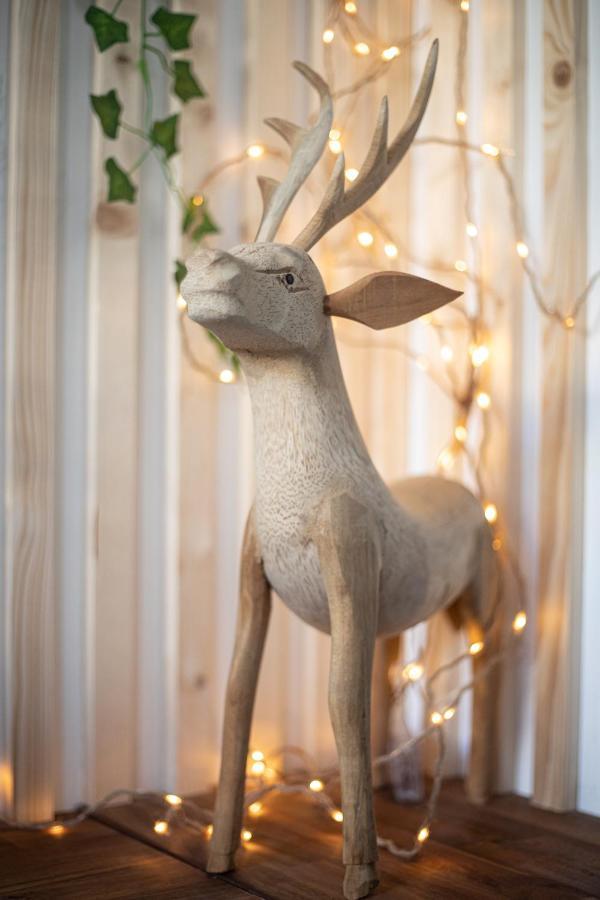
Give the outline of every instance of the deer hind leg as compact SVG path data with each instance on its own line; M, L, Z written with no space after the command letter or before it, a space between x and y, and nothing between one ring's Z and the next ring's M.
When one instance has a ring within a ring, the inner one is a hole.
M239 846L243 815L246 764L255 692L271 608L270 587L265 577L258 550L251 510L246 526L241 560L240 593L234 652L227 687L220 774L214 820L214 827L206 871L212 873L222 873L233 869L235 852Z
M376 641L373 665L371 699L371 752L374 759L387 753L391 710L393 703L393 690L391 678L391 671L399 658L402 635L395 635L391 637L381 637ZM373 784L376 789L390 782L387 767L381 766L373 770Z
M345 867L344 896L349 900L366 897L378 883L376 868L377 842L374 818L370 748L370 692L378 607L378 589L381 559L377 529L371 512L347 494L330 499L322 510L314 540L318 550L321 571L325 582L331 621L331 653L329 691L329 708L340 764L343 822L343 860Z
M483 650L472 657L474 685L472 695L472 731L469 767L465 784L467 795L472 802L482 804L491 796L494 787L497 751L497 702L499 694L499 668L493 664L488 670L488 665L498 652L499 632L498 622L494 620L494 615L498 586L497 564L487 529L483 532L480 562L474 580L468 588L446 611L455 627L461 627L465 629L469 645L480 641L484 643Z

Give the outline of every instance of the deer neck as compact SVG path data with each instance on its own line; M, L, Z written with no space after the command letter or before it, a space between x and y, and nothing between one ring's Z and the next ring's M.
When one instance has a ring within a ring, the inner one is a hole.
M323 339L314 352L275 356L241 353L240 358L249 388L253 413L257 492L279 482L291 486L303 472L314 485L324 484L333 479L351 462L353 467L374 469L351 408L341 369L332 327L328 321Z

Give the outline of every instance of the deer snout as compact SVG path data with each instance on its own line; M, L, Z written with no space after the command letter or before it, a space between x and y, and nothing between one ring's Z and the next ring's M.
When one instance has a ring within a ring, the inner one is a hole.
M188 306L188 316L203 325L208 320L222 319L235 314L239 315L242 309L243 289L248 276L248 268L241 260L222 250L200 249L186 263L188 272L181 286L182 295Z

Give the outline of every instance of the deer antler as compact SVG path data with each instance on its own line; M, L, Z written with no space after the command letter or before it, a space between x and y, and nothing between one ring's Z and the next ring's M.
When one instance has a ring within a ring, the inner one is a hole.
M357 179L346 192L345 187L345 163L343 153L339 156L324 196L315 214L292 244L307 251L328 231L366 202L379 189L402 159L412 143L426 109L433 83L438 55L438 43L437 38L432 44L418 91L403 127L389 147L387 145L388 113L387 97L383 97L371 145Z
M328 85L320 76L304 63L294 61L293 66L315 87L320 96L321 103L319 115L316 123L311 129L304 129L288 121L277 118L266 119L265 123L283 137L290 146L292 151L291 162L285 179L280 183L272 179L259 176L258 181L263 199L263 216L256 236L255 241L272 241L287 209L298 191L320 158L326 143L332 123L333 111L332 101Z

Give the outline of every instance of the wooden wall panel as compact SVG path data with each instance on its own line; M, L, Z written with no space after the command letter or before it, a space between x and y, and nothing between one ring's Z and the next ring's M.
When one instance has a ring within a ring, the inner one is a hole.
M42 819L52 814L54 806L57 726L55 628L57 615L55 551L55 330L57 255L56 230L57 208L60 12L53 3L15 0L11 7L9 139L7 213L7 437L7 598L10 626L10 744L12 752L13 777L12 814L24 820Z

